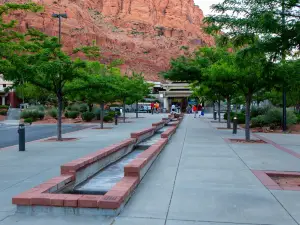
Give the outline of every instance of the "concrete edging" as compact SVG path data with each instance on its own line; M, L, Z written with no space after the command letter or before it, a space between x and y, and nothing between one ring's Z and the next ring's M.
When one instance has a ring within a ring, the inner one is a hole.
M167 138L162 138L139 155L131 162L124 167L124 177L104 195L92 195L62 194L58 193L61 189L72 187L82 182L92 176L106 166L116 161L134 149L135 145L153 135L158 127L163 126L170 121L174 117L170 116L157 123L152 124L153 127L137 132L131 134L131 138L105 148L81 158L72 161L61 166L61 176L53 178L35 187L12 198L12 203L17 205L17 212L26 213L32 215L43 213L47 213L55 215L70 214L77 215L81 214L94 215L110 215L108 216L118 215L128 200L139 183L167 143L170 137L176 130L182 118L179 117L177 126L172 126L165 135Z

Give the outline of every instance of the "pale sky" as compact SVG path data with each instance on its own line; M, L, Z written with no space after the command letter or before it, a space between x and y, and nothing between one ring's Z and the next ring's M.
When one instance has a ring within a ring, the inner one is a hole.
M194 0L195 4L198 5L199 5L199 6L203 11L205 16L206 15L211 14L210 6L213 4L216 4L223 1L221 0Z

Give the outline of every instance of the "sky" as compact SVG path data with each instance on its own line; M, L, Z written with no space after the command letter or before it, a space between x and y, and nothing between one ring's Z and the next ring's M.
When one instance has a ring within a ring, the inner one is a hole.
M210 9L210 7L212 4L216 4L220 2L222 2L222 0L194 0L195 4L199 6L203 11L205 16L212 13Z

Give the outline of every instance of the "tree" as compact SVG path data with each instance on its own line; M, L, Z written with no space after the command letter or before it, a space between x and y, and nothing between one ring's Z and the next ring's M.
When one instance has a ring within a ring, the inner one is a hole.
M252 51L258 52L262 51L266 53L273 62L278 61L284 63L287 55L298 54L300 47L300 19L299 0L239 0L224 0L223 2L212 6L212 9L219 14L207 17L205 20L209 25L206 30L210 33L220 33L221 29L225 31L224 35L230 39L233 39L235 44L240 46L249 45L248 51ZM286 130L286 89L285 82L281 82L283 95L283 130Z
M45 102L51 94L43 89L39 87L27 82L27 83L22 84L15 87L18 98L22 99L27 102L31 102L35 104L36 104L39 102Z
M88 62L86 71L87 75L82 79L76 79L74 82L70 83L71 89L75 87L78 91L72 94L73 98L83 100L89 103L89 104L98 103L100 104L100 111L101 129L105 128L103 124L104 120L104 105L108 103L112 102L116 100L118 96L117 97L118 89L117 91L120 72L118 69L113 67L109 67L98 62Z
M123 121L125 124L125 120L126 110L125 105L128 99L129 101L130 99L130 98L134 97L135 88L135 84L130 77L126 76L120 76L117 83L117 93L118 99L122 102L123 106Z
M241 92L244 95L246 104L245 111L245 137L246 141L250 141L250 111L252 99L254 94L270 84L271 80L272 69L269 68L270 66L264 54L265 53L256 54L258 53L252 54L246 51L245 53L243 50L237 53L235 61L237 67L236 80L236 86Z
M211 66L206 69L207 76L207 80L206 83L211 84L209 85L213 86L213 90L221 96L226 99L227 103L227 129L231 128L231 119L230 115L231 111L231 101L232 97L236 94L237 90L236 85L236 76L238 72L233 60L233 57L228 54L226 54L224 58L211 65Z
M136 118L138 118L138 101L142 100L146 96L150 93L150 86L149 84L145 82L144 78L141 73L138 73L132 72L132 76L128 79L130 79L132 83L131 87L135 88L130 91L132 91L131 95L127 101L130 104L136 103Z

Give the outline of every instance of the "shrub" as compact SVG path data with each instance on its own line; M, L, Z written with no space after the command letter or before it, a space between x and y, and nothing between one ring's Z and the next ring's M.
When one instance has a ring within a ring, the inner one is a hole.
M297 123L300 123L300 114L296 114L297 119Z
M104 115L103 121L105 122L109 122L113 121L113 117L108 115L106 115L105 117Z
M253 118L258 116L259 114L260 116L259 112L259 108L258 108L254 106L252 106L250 112L250 118Z
M36 121L38 119L43 119L45 114L44 113L43 111L39 111L35 109L25 109L27 110L23 110L21 113L20 117L24 119L30 118L34 121Z
M291 125L296 124L298 119L294 112L292 111L287 111L287 125Z
M31 118L26 118L25 120L24 118L24 123L27 123L32 124L33 121L35 121Z
M79 105L79 110L81 113L86 112L87 112L89 108L87 104L84 103Z
M8 111L9 107L10 106L5 105L0 105L0 109L7 109Z
M5 109L0 109L0 115L2 115L6 116L7 114L7 110Z
M282 111L280 109L276 108L273 108L269 109L265 115L265 120L266 124L272 128L274 128L281 125L282 117Z
M235 116L237 117L238 124L244 124L245 122L245 114L243 113L239 113Z
M48 111L48 115L52 117L53 118L57 119L58 110L55 108L53 108Z
M114 118L116 112L111 110L109 111L108 111L107 115L113 117ZM117 115L120 116L121 115L120 111L117 111Z
M265 115L266 123L266 124L272 128L277 128L275 127L281 126L282 122L282 118L283 114L282 109L276 108L270 108ZM297 118L295 114L291 111L287 111L287 125L291 125L297 123Z
M80 112L80 105L76 103L74 104L73 104L67 107L67 111L75 111Z
M258 116L251 119L251 127L263 127L265 124L266 126L265 115L258 115Z
M38 111L39 118L40 120L44 119L45 114L44 111Z
M235 114L234 112L230 112L230 121L232 121ZM223 119L224 117L224 120L227 120L227 112L225 112L224 115Z
M85 121L88 122L92 120L93 118L94 120L95 114L92 112L85 112L81 114L81 118Z
M78 117L79 116L79 112L77 111L66 111L65 113L65 117L68 118L74 119Z

